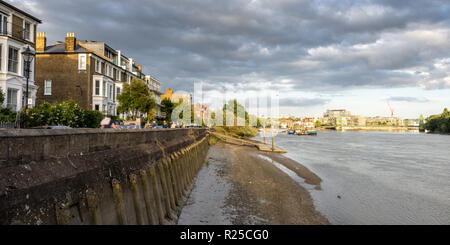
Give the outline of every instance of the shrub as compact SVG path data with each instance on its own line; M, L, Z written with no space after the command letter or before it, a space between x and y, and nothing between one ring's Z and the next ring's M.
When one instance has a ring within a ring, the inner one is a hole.
M254 137L256 136L258 131L254 128L249 126L232 126L228 127L214 127L215 131L219 133L227 135L238 138L249 138Z
M443 113L438 115L434 115L427 118L427 122L425 124L425 129L426 129L432 132L449 133L450 133L450 113L446 108Z
M83 109L77 104L73 100L70 100L59 103L52 104L45 102L27 111L27 122L29 127L46 126L55 126L53 125L68 126L74 128L97 128L102 120L103 116L99 111L92 111Z

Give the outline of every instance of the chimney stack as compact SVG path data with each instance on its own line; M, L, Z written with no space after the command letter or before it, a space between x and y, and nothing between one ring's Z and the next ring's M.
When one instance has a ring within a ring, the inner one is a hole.
M45 32L38 32L36 38L36 51L39 52L44 52L45 50L46 45L46 41Z
M65 39L65 51L68 52L73 52L75 50L76 42L75 34L73 33L67 33L67 35Z

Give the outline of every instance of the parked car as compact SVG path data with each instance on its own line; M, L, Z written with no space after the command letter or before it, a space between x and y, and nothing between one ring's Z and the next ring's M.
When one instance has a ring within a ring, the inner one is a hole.
M54 130L57 129L55 130L60 129L74 129L68 126L40 126L38 127L34 127L31 129L52 129Z

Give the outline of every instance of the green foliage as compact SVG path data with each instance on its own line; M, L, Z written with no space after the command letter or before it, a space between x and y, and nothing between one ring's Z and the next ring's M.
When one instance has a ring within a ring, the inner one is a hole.
M62 126L68 126L74 128L97 128L102 120L103 116L100 111L96 111L84 110L77 104L71 100L60 103L51 104L47 102L42 103L31 109L27 111L27 122L29 127L48 126L53 126L57 125Z
M144 113L142 114L150 113L155 107L155 101L154 97L147 84L143 81L139 79L134 78L130 84L124 83L123 87L122 92L117 98L120 104L118 107L118 113L131 113L134 121L136 118L138 113Z
M103 118L103 116L101 112L99 111L91 110L87 110L85 111L84 112L84 124L86 128L98 128L100 123Z
M450 113L447 108L445 108L443 113L438 115L434 115L427 118L424 127L431 132L450 133Z
M238 103L236 99L232 100L231 99L228 103L223 106L223 125L230 126L236 126L239 124L238 121L245 120L245 126L249 126L250 117L244 106ZM226 116L226 112L227 110L233 112L233 118L227 118ZM242 116L243 113L243 118Z
M10 110L11 109L5 108L4 108L0 106L0 121L3 122L12 122L16 120L16 115L17 113Z
M259 118L257 118L257 128L261 128L263 126L261 122L261 119Z
M227 135L238 138L249 138L257 136L258 130L253 127L247 126L235 126L227 127L229 126L225 126L223 127L214 127L215 131L219 133Z
M5 97L3 92L1 88L0 90L0 106L3 104Z
M170 99L166 98L161 101L162 106L161 111L161 112L165 113L167 122L170 123L171 121L171 116L173 111L175 107L175 105Z
M322 125L321 121L319 120L318 119L315 123L315 128L320 128Z
M3 92L1 88L0 90L0 121L3 122L12 122L16 120L16 112L14 112L7 108L2 107L5 97Z

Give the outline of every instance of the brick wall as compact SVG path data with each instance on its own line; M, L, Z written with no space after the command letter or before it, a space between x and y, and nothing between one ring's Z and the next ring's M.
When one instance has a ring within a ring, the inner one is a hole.
M39 88L37 94L37 104L46 101L50 103L60 102L71 99L80 105L83 109L92 109L92 75L95 68L90 58L88 57L85 71L78 71L78 54L36 54L36 70L35 81ZM44 95L44 80L52 80L52 93L50 96Z
M95 129L77 129L75 130L14 130L0 131L0 225L11 224L165 224L176 221L176 212L183 204L184 196L188 191L197 172L203 163L208 149L206 129L131 130ZM172 220L165 220L166 216Z

